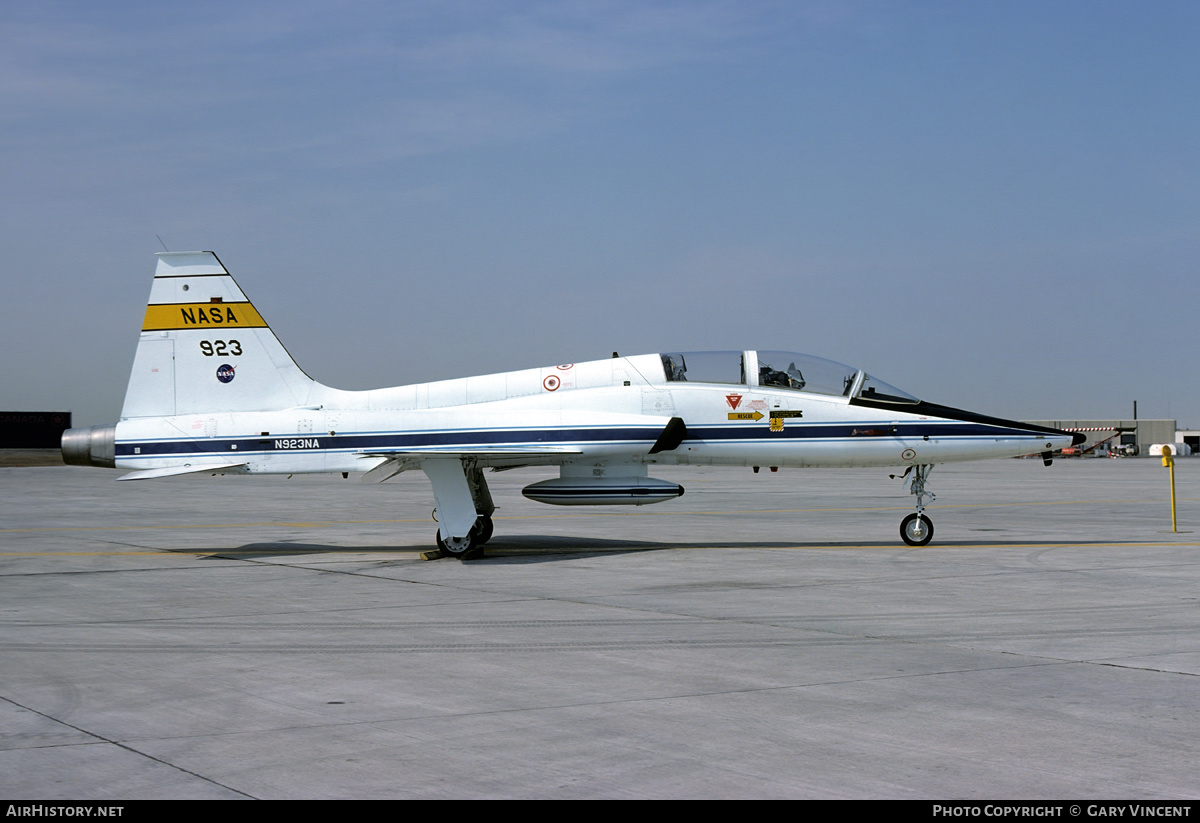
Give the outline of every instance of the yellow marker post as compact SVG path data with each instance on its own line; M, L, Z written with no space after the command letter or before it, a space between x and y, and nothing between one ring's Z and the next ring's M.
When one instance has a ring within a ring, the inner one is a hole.
M1177 532L1176 513L1176 504L1174 462L1171 446L1164 445L1162 449L1162 462L1164 467L1168 467L1170 471L1171 505L1172 532Z

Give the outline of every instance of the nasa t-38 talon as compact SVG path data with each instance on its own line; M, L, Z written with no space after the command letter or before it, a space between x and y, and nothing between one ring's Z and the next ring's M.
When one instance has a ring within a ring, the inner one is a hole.
M855 368L819 358L782 351L672 352L624 357L366 391L342 391L318 383L302 372L213 252L160 253L120 421L116 424L67 430L61 444L66 463L132 469L121 481L202 472L221 474L365 472L364 479L383 480L409 469L421 469L431 481L438 519L437 544L446 555L475 557L492 534L493 503L483 470L559 465L560 477L526 486L525 497L555 505L651 504L683 495L682 486L647 476L651 465L703 465L795 467L902 466L918 506L902 523L901 536L910 545L928 544L934 529L924 510L928 472L934 464L1041 453L1045 458L1083 436L925 403Z

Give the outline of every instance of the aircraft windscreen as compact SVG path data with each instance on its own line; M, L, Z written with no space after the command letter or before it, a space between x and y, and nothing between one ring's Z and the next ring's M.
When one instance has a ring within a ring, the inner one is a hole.
M822 358L792 352L770 351L758 351L759 385L786 388L836 396L849 396L861 371L856 368ZM893 386L864 373L861 386L856 397L886 402L915 404L920 402L917 398Z
M866 375L857 397L865 399L877 400L885 402L914 404L919 403L919 399L870 375Z

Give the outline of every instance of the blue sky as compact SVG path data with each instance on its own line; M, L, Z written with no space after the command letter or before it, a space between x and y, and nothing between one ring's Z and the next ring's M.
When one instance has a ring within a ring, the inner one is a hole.
M343 388L365 388L661 350L792 349L854 364L927 400L1019 418L1128 417L1132 411L1200 427L1200 383L1195 379L1197 267L1200 256L1200 5L1184 3L1030 2L563 2L160 3L116 1L0 5L0 143L3 409L72 409L77 426L112 422L119 412L160 237L171 250L215 250L302 366L318 380Z

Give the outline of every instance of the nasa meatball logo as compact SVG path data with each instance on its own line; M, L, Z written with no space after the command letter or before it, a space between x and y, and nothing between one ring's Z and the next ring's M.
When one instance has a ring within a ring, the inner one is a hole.
M219 381L223 383L229 383L235 378L235 367L228 364L223 364L216 370L216 376Z

